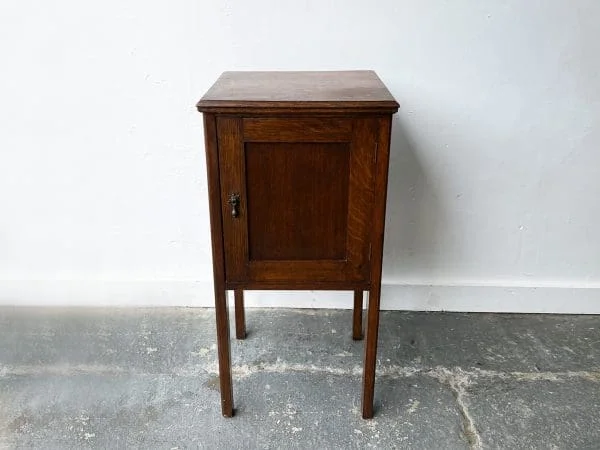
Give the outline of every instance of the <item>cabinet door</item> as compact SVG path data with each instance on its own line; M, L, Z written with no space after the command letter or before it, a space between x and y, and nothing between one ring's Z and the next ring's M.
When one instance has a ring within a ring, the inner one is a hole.
M217 123L226 277L228 282L253 284L319 282L367 282L369 275L369 237L373 198L373 174L377 148L377 119L327 118L255 118L219 117Z

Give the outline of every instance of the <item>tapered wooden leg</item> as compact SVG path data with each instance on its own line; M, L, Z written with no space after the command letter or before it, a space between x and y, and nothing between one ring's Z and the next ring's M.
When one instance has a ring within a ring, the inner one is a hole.
M354 293L353 323L353 340L360 340L363 338L362 327L362 320L363 298L363 290L355 290Z
M244 293L243 289L234 289L235 305L235 314L236 336L237 339L245 339L246 335L245 317L244 304Z
M368 298L367 323L366 330L365 351L363 381L362 413L363 419L371 419L375 413L373 408L376 364L379 318L380 288L380 282L377 287L372 285Z
M222 414L226 417L233 417L233 398L231 368L230 336L229 333L229 321L226 290L221 286L215 286L215 309L217 329L217 338L219 369L219 376L221 399Z
M233 417L233 394L232 387L229 324L229 314L227 304L227 294L225 288L225 263L223 245L223 233L220 195L218 146L217 141L216 118L213 114L204 114L206 160L208 185L211 232L215 301L215 307L219 369L219 376L222 413L225 417Z
M367 319L363 381L362 414L364 419L372 418L374 413L373 407L379 319L382 268L386 199L388 172L389 148L391 125L391 117L379 118L378 149L375 171L375 183L374 192L384 193L375 197L373 213L371 244L371 263L370 272L371 286L368 298Z

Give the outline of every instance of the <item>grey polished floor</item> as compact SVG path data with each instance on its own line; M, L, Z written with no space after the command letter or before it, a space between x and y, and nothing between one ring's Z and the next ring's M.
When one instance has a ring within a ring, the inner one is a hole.
M351 311L254 309L247 312L248 339L233 343L235 417L227 420L220 415L213 311L209 309L46 309L0 308L0 448L64 449L69 448L219 449L256 448L402 448L437 449L443 448L570 449L600 448L600 318L596 316L560 316L383 312L381 319L378 376L376 386L376 418L366 421L360 418L362 343L351 340Z

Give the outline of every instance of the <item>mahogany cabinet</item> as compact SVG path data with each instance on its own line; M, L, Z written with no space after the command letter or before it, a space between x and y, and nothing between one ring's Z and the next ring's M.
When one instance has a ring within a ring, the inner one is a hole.
M364 418L372 417L379 314L382 256L391 125L392 115L399 105L373 71L344 71L340 72L225 72L196 105L204 117L205 141L208 177L222 414L228 417L233 416L233 403L227 299L226 290L234 290L236 337L243 340L245 333L243 291L253 289L353 290L354 294L353 339L362 339L362 291L369 291L363 381L362 412Z

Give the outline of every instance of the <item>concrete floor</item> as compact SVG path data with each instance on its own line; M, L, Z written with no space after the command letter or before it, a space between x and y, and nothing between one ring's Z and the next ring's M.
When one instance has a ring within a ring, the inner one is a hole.
M375 419L366 421L360 418L362 343L351 340L351 311L311 310L251 310L247 311L248 339L233 343L235 417L229 420L220 416L213 310L203 309L38 309L0 308L0 448L66 449L70 448L219 449L266 448L416 448L420 449L487 448L526 449L600 448L600 318L596 316L559 316L382 312Z

